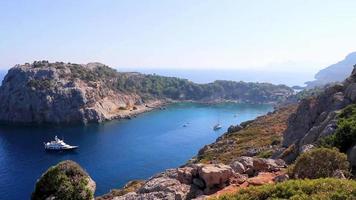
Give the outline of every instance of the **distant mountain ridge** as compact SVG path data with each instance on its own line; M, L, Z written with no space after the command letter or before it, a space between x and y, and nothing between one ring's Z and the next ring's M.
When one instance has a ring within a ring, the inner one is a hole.
M352 71L353 67L356 63L356 52L352 52L346 56L344 60L341 61L329 66L324 69L319 71L315 76L316 80L312 81L306 82L307 86L307 88L314 88L312 87L327 85L325 84L336 82L340 82L346 79Z

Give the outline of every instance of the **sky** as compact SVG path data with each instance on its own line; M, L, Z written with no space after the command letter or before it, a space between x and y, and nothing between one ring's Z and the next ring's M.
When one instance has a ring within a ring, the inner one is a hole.
M283 71L291 72L300 71L314 74L318 70L343 59L347 54L356 50L356 1L351 0L186 0L58 0L0 0L0 68L6 69L14 65L37 60L59 61L76 63L101 62L117 68L132 69L221 69Z

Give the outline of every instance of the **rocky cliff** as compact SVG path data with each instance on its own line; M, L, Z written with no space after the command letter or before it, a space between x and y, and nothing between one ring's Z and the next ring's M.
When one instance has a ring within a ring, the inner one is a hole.
M275 103L284 99L290 95L292 90L286 86L263 83L250 83L226 81L218 81L207 84L196 84L184 79L151 75L145 75L138 73L121 73L100 63L91 63L84 65L58 62L52 63L45 61L39 61L31 64L17 65L9 70L0 87L0 122L7 123L77 123L100 122L111 119L125 117L148 110L166 101L175 100L189 100L206 102L223 101L230 101L260 103Z
M114 78L110 76L111 69L101 64L95 63L86 65L82 65L59 63L37 62L32 64L18 65L10 69L7 75L6 75L0 88L0 121L9 123L13 122L20 123L56 123L99 122L121 116L124 110L129 106L138 105L142 104L142 99L136 94L121 92L113 89L110 85Z
M296 156L307 149L320 145L321 141L325 138L332 136L338 128L338 122L340 119L339 115L345 107L356 103L356 69L354 69L350 77L349 77L342 83L328 87L318 96L305 99L300 102L296 112L289 117L287 130L284 133L283 142L283 146L289 147L289 155L284 158L288 161L294 160ZM349 154L349 157L352 165L356 166L356 160L353 160L351 155L355 154L355 152L352 154L352 147Z

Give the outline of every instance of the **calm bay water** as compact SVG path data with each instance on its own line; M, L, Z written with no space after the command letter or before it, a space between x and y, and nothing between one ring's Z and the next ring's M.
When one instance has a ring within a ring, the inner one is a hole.
M272 106L266 105L232 104L204 105L190 103L180 103L168 106L167 110L158 110L143 114L131 120L113 121L99 125L95 124L85 126L55 127L0 127L0 197L4 199L28 199L34 187L37 178L49 167L63 160L71 159L79 163L91 176L97 184L96 195L104 194L111 189L120 187L128 181L134 179L142 179L147 178L158 172L168 168L178 167L197 154L198 150L205 145L212 142L225 131L229 125L248 120L272 110ZM81 146L77 151L69 153L49 153L44 151L43 142L51 140L56 134L68 143ZM224 128L215 132L211 127L219 121ZM188 127L181 126L189 122Z

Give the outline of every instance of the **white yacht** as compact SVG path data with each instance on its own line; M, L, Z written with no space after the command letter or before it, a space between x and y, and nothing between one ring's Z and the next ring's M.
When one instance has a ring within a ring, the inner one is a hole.
M216 124L213 128L215 131L221 129L223 127L219 124L220 123Z
M62 140L58 139L57 135L56 137L55 135L55 139L56 140L45 143L44 144L46 150L70 150L78 148L78 146L72 146L67 144Z

